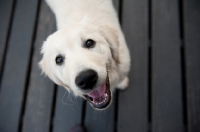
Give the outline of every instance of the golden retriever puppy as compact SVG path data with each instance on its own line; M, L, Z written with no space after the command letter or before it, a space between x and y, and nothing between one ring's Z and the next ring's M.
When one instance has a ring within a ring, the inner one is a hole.
M41 53L43 54L43 57L39 64L43 72L52 80L57 84L62 86L68 90L73 92L75 96L80 96L86 99L95 109L104 109L108 107L112 100L112 93L116 87L122 89L126 88L128 85L128 79L127 75L130 69L130 55L125 40L118 21L117 15L112 4L112 0L47 0L47 2L56 16L57 26L58 30L47 38L42 47Z

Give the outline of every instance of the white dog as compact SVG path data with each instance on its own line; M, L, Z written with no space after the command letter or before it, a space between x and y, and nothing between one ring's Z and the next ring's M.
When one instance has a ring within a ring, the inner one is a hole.
M81 96L90 102L93 107L97 109L104 109L108 107L112 99L112 92L116 86L121 89L127 88L128 83L128 79L127 75L130 68L130 55L125 40L118 21L117 15L112 4L112 0L47 0L47 2L55 14L56 18L58 31L48 37L44 43L41 52L43 57L39 64L43 72L52 80L57 84L62 86L71 91L77 96Z

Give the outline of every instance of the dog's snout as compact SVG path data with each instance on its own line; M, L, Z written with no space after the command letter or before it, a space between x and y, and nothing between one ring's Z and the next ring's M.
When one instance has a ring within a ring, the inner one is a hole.
M92 89L97 82L98 78L97 72L96 72L93 70L85 70L87 71L83 71L76 77L75 82L77 86L81 89L85 90Z

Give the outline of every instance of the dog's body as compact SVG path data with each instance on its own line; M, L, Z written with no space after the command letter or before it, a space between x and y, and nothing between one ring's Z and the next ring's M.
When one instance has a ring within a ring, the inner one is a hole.
M120 27L117 16L112 4L112 0L47 0L47 2L55 14L56 18L58 31L48 37L42 48L43 59L41 60L40 65L41 69L57 84L62 86L69 90L73 91L75 95L84 97L96 108L100 109L105 108L111 103L111 94L110 89L113 91L115 87L122 89L128 86L128 80L127 76L130 66L130 57L123 34Z

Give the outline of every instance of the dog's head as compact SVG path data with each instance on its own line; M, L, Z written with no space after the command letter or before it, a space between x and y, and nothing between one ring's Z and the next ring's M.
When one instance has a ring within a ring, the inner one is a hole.
M104 109L110 104L112 95L111 92L109 79L113 79L113 75L111 67L116 69L117 65L120 61L118 55L118 38L115 31L109 27L103 28L93 26L92 28L86 27L81 25L77 25L70 28L60 30L49 36L43 45L41 52L43 55L43 57L39 64L43 72L51 79L57 84L62 86L71 91L77 96L82 96L90 102L94 108L100 109Z

